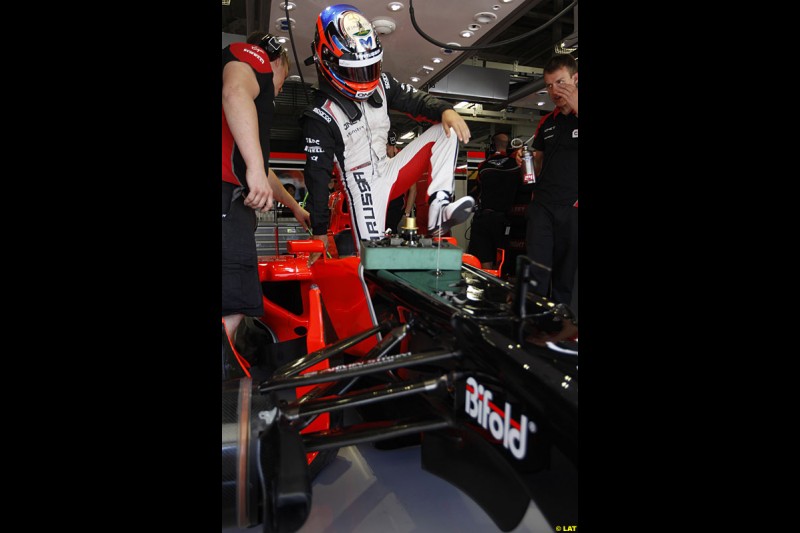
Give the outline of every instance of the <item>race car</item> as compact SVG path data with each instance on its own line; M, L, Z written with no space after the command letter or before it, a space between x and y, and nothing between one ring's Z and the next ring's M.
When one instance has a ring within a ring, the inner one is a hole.
M578 327L572 311L537 294L531 273L538 266L523 256L517 258L516 279L509 281L476 267L450 239L430 239L408 226L403 235L355 244L347 226L346 203L342 198L332 225L332 253L308 267L308 255L324 251L320 240L290 240L286 254L262 258L259 266L266 312L260 320L246 319L233 345L223 331L223 526L263 526L264 531L297 531L309 515L312 499L311 480L344 447L368 442L386 447L420 445L423 468L450 482L476 501L504 532L518 526L532 498L550 523L577 523L578 415ZM345 418L360 422L344 425Z

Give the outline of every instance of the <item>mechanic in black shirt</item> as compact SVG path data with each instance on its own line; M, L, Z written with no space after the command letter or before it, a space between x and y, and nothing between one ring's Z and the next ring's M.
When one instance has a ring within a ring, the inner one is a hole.
M511 226L509 212L513 204L517 190L521 184L522 176L519 165L513 155L508 153L509 136L505 133L496 133L491 140L496 150L478 166L477 184L478 206L473 218L470 240L467 253L477 256L484 268L494 268L497 248L510 249L509 238Z
M544 82L549 95L556 107L554 111L543 117L538 126L532 144L536 177L532 199L527 209L526 254L533 261L552 269L552 272L536 267L532 269L538 292L560 303L571 304L574 281L578 263L578 76L576 60L568 54L559 54L550 59L544 69Z

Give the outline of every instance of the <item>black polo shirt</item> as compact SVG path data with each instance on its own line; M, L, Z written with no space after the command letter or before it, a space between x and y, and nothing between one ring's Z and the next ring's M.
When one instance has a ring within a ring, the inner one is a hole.
M554 111L543 117L538 126L532 145L533 149L543 152L544 156L542 169L537 177L534 187L534 200L557 205L573 205L578 199L578 117L573 113L566 115L557 107Z
M504 152L497 152L481 163L478 170L478 177L480 188L480 208L506 213L511 209L516 193L522 182L522 174L512 154L508 155Z

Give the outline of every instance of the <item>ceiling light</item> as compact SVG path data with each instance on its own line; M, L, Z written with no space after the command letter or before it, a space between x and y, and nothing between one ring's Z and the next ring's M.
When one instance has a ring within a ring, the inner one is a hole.
M478 24L470 24L468 27L469 30L473 31L473 32L481 29L481 26Z
M481 12L474 15L474 20L479 23L483 24L487 24L492 22L496 20L497 16L493 13L487 12ZM496 8L498 9L501 7L497 4Z
M415 83L420 81L420 78L415 76L413 76L409 78L411 81Z
M536 103L538 104L536 105L540 106L544 105L544 102L540 102L542 101Z
M288 10L290 11L296 8L296 5L292 2L283 0L285 1L279 5L282 10Z
M413 131L409 131L400 137L400 139L406 140L413 139L415 136L415 132Z
M473 34L474 33L468 30L463 30L465 31L460 32L460 36L464 38L468 38L472 37Z
M396 24L394 20L388 17L377 17L371 21L375 32L381 35L387 35L393 32L396 28Z
M538 91L537 94L542 95L547 94L547 90L545 89Z
M289 23L291 25L291 29L295 30L296 26L296 21L290 17L287 22L286 16L275 20L275 28L279 31L288 32Z
M441 52L448 55L453 53L456 51L450 48L440 48ZM449 46L453 46L460 47L460 43L452 42L446 43L448 47Z
M500 0L504 3L509 3L513 0Z
M434 57L431 59L434 64L438 64L442 62L443 60L443 59L438 57Z
M492 6L492 9L495 10L495 11L500 9L501 7L502 6L496 4Z
M397 11L401 10L405 6L400 2L395 2L390 2L387 6L387 8L391 11Z
M279 43L284 44L286 43L288 39L285 37L278 37L277 39Z

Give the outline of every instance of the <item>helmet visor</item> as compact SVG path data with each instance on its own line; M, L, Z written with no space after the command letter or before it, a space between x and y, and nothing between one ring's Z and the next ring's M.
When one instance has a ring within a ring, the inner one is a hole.
M328 63L330 70L339 77L346 80L359 83L376 81L380 76L381 72L382 51L370 59L352 60L343 58L339 59L338 64L332 62Z

